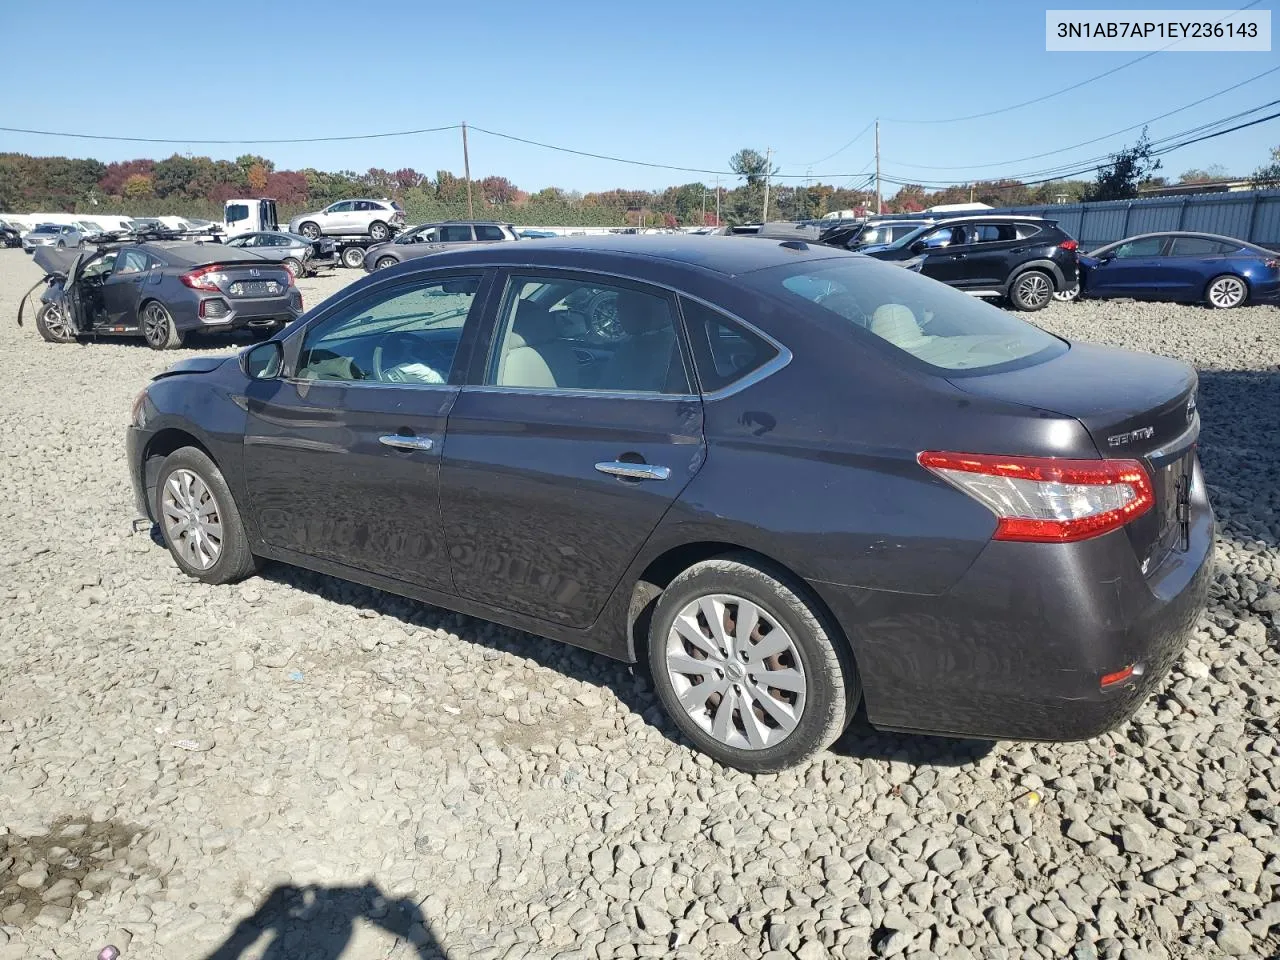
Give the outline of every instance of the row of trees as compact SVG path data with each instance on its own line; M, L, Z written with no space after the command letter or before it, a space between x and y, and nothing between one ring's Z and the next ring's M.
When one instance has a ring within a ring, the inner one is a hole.
M315 169L280 170L266 157L246 153L232 161L176 154L163 160L141 159L116 162L0 153L0 211L19 212L43 211L88 212L101 206L136 216L172 214L221 218L223 202L234 197L274 196L286 216L352 196L384 196L399 199L411 221L468 217L467 182L448 170L437 170L433 177L413 169L327 172ZM619 189L585 193L550 186L535 192L524 191L503 176L488 176L471 182L471 196L476 216L531 224L562 225L678 225L715 224L718 206L721 223L739 223L760 220L768 191L770 218L807 219L838 210L874 211L874 194L865 186L776 182L777 172L760 152L746 147L730 157L729 166L740 182L725 190L696 181L658 191ZM1068 179L1032 185L1015 180L982 181L930 190L919 184L903 184L882 203L885 212L912 213L937 204L979 201L996 207L1134 197L1142 186L1166 183L1144 132L1137 144L1112 156L1093 181ZM1253 177L1258 185L1280 185L1280 146ZM1222 167L1184 171L1180 183L1226 178Z

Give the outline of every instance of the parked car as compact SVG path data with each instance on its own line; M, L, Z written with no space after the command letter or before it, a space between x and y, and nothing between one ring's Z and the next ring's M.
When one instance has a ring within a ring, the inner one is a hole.
M315 239L322 235L367 235L376 242L388 241L404 223L404 213L399 203L391 200L352 199L337 202L319 211L294 217L289 223L288 232L299 234L310 239Z
M322 238L311 240L299 235L280 232L255 232L238 235L225 243L227 247L249 249L267 259L283 264L295 278L314 275L319 269L336 267L338 260L335 243L332 239Z
M552 231L532 229L525 229L518 232L518 237L524 239L542 239L553 238L559 235Z
M1212 566L1214 521L1197 458L1196 372L1181 361L1062 340L976 299L873 258L794 241L607 236L453 249L363 277L270 339L231 358L193 357L156 378L138 397L127 433L127 459L140 513L154 521L180 570L209 584L241 580L271 557L633 661L645 658L659 699L689 741L718 760L755 773L786 768L832 743L863 700L872 725L957 736L1059 740L1091 737L1124 721L1161 682L1203 609ZM606 342L590 335L582 305L611 297L621 335Z
M922 227L937 222L931 219L895 220L873 220L865 222L857 232L850 236L844 245L846 249L857 250L872 246L889 245Z
M22 246L22 231L20 227L8 221L0 221L0 245L7 248L16 248Z
M385 269L411 258L423 256L458 246L481 244L520 239L513 225L489 221L451 221L447 222L424 224L405 231L391 242L371 247L366 251L363 262L366 271Z
M49 282L35 320L36 329L45 341L63 343L89 337L116 336L141 337L154 349L177 348L191 331L221 331L249 328L270 334L302 313L302 300L289 271L251 251L193 242L133 242L102 245L86 252L43 247L35 252L36 263L44 269Z
M1078 243L1052 221L1033 217L999 216L946 218L921 227L888 245L863 247L860 252L880 260L892 261L978 297L1005 298L1016 310L1035 311L1048 305L1055 291L1068 290L1078 285Z
M59 239L62 235L64 225L58 224L40 224L22 237L22 248L29 254L39 247L46 246L56 246Z
M1102 298L1113 297L1184 302L1203 302L1214 308L1227 309L1251 303L1280 303L1280 253L1240 240L1215 234L1184 232L1167 232L1134 236L1102 247L1080 258L1082 296Z

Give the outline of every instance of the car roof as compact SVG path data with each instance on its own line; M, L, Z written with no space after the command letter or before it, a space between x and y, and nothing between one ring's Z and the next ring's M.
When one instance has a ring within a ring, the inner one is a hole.
M857 255L818 243L800 240L773 241L750 237L671 235L607 235L551 238L536 245L507 242L473 246L433 254L427 262L418 257L406 263L419 269L447 265L519 265L608 270L625 275L633 270L637 262L655 261L692 271L706 271L732 276L798 261L816 261Z
M264 257L252 251L220 244L198 243L187 241L151 241L131 245L142 249L176 265L185 264L197 265L202 263L225 262L234 260L257 261L266 261Z
M992 213L993 214L969 214L962 216L941 216L933 218L930 222L934 225L941 226L952 223L963 222L1001 220L1023 222L1050 223L1056 223L1057 221L1038 216L1026 215L1016 215Z

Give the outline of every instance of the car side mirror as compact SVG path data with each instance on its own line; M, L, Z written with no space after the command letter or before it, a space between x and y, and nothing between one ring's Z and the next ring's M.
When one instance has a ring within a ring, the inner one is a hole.
M923 240L917 240L910 245L910 252L918 254L924 252L927 248L927 243Z
M256 345L241 354L240 361L243 372L252 379L261 380L273 379L280 374L283 358L283 348L279 341L271 340Z

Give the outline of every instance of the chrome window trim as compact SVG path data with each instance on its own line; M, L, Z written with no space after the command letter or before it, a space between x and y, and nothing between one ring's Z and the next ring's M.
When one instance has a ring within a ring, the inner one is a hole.
M703 398L698 394L668 394L652 391L619 391L593 390L578 388L530 387L485 384L477 385L467 384L460 387L463 391L486 393L512 394L528 396L623 399L647 399L680 402L698 401Z
M291 377L272 378L297 386L311 386L317 384L325 384L346 387L377 388L409 388L419 390L433 390L446 389L456 391L460 389L460 385L444 383L397 383L372 380L351 380Z

